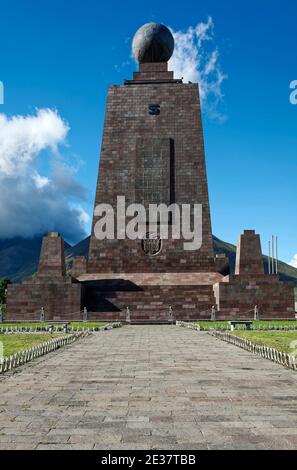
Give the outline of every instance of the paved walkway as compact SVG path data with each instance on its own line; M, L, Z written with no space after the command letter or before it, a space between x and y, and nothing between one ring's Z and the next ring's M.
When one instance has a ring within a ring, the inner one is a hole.
M0 449L148 449L269 449L274 448L297 449L297 374L282 367L205 334L173 326L130 326L93 335L72 345L19 368L16 372L0 377Z

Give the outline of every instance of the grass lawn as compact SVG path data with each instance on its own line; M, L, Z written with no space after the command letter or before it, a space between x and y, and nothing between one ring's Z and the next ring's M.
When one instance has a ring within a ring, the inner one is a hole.
M8 328L12 327L29 328L33 328L40 327L44 328L48 326L48 324L46 323L42 323L38 322L34 323L7 323L3 322L5 323L0 323L0 328L5 327L3 328L10 327Z
M212 329L220 328L228 329L229 326L227 321L195 321L194 324L198 324L200 326L201 330L205 329L214 328Z
M233 331L232 334L239 336L243 338L247 339L255 344L262 345L266 345L274 348L280 351L292 354L297 348L297 331ZM290 348L290 342L296 341L294 348ZM295 354L297 354L297 350Z
M84 327L87 328L100 327L109 324L108 322L71 322L69 326L75 328L73 329L78 328ZM112 322L111 322L109 323L114 323Z
M19 351L25 350L44 342L48 341L54 338L61 336L57 334L10 334L6 335L0 335L0 349L3 344L3 353L4 357L9 356Z
M264 327L288 327L297 328L297 320L260 320L258 321L253 321L253 328ZM199 324L202 330L212 328L217 329L215 328L224 329L230 329L230 325L229 325L228 321L213 321L215 322L207 321L198 321L192 323ZM237 325L235 329L245 329L245 325Z

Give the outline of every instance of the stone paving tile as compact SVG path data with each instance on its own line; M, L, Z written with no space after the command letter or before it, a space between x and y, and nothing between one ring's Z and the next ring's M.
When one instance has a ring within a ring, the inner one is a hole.
M130 326L97 334L39 359L0 377L0 449L142 449L195 449L297 449L297 374L280 366L202 333L171 326Z

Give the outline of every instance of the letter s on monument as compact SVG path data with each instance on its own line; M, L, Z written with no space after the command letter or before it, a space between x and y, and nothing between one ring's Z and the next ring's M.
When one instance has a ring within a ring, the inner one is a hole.
M297 105L297 80L293 80L290 84L290 88L293 89L292 93L290 95L290 103L293 105Z

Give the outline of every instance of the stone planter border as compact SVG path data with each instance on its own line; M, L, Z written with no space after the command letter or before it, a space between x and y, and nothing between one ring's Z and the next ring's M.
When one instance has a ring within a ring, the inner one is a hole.
M121 322L115 322L99 327L81 327L77 329L75 329L71 328L71 331L77 331L86 330L86 329L92 332L103 331L114 329L114 328L118 328L123 326Z
M18 327L17 325L12 327L0 327L0 339L2 334L7 334L24 333L28 334L32 333L37 334L35 333L49 332L49 326L45 327ZM116 322L99 327L86 327L82 326L77 328L71 327L68 330L69 333L72 333L84 331L88 331L93 332L109 330L115 328L121 327L123 323L119 322ZM60 333L64 331L63 325L58 326L54 325L51 333Z
M229 333L225 333L217 331L211 331L207 333L219 339L227 342L258 355L264 358L282 365L295 371L297 371L297 363L296 358L294 355L282 352L274 348L268 346L260 345L255 344L248 340Z
M33 347L22 351L17 352L9 357L0 358L0 374L11 370L17 367L62 347L66 345L71 344L79 339L89 336L90 332L86 330L72 334L70 334L49 340Z
M176 321L176 325L200 331L216 331L218 330L223 332L228 331L230 331L230 327L229 325L226 329L226 326L221 326L217 325L213 327L209 325L210 326L205 327L191 323L182 321ZM255 331L296 331L297 329L297 325L291 326L293 327L287 326L283 326L281 325L277 326L273 325L269 326L269 325L265 326L259 325L259 326L255 328L252 325L252 330Z
M189 328L187 329L192 329L197 331L201 331L200 325L186 322L182 321L176 321L176 325L182 327Z

